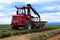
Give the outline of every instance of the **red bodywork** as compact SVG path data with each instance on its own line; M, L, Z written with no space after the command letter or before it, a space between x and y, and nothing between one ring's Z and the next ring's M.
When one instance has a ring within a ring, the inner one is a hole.
M12 16L12 20L11 24L14 25L19 25L17 26L21 25L23 25L21 26L25 25L26 21L27 20L31 21L31 16L30 11L30 7L28 5L27 7L23 6L24 7L15 7L17 8L16 15L14 15ZM22 10L20 14L19 11L19 10ZM27 10L28 11L25 10L26 8ZM26 13L27 13L27 14L26 15Z
M20 14L16 14L18 15L13 15L12 18L12 23L11 24L23 25L25 25L26 20L29 20L30 18L30 16L28 15Z

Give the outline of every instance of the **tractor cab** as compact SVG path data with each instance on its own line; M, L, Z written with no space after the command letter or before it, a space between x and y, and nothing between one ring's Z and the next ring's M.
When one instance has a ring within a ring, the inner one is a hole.
M13 15L12 18L12 23L16 25L24 25L26 20L26 12L24 6L22 7L16 7L17 11L16 10L16 15Z
M17 10L16 13L19 14L26 14L25 7L26 6L21 7L17 7L15 6Z

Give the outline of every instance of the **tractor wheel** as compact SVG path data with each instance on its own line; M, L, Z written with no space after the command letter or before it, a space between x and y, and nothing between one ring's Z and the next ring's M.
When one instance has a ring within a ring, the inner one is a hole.
M31 30L31 23L27 20L25 25L25 29Z
M38 25L38 28L44 28L45 24L43 23L42 23Z
M35 28L41 28L41 24L37 24L39 25Z
M17 25L11 25L11 28L14 29L18 29Z

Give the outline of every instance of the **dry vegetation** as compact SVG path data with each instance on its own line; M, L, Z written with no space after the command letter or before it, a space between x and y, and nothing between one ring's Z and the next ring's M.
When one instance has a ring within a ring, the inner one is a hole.
M41 28L42 29L37 29L27 30L23 29L25 30L18 29L20 30L12 30L10 27L10 25L0 25L0 38L8 37L12 35L17 35L29 33L36 32L40 32L46 30L52 30L54 31L44 32L43 32L36 36L35 35L31 36L31 40L44 40L55 35L60 34L60 25L46 25L43 29ZM54 29L56 30L53 30Z

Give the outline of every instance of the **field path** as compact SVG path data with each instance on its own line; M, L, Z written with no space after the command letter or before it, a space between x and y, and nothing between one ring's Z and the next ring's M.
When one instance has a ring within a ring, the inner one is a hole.
M42 32L35 32L37 33L32 33L24 34L20 35L12 36L5 38L0 39L1 40L30 40L29 36L33 35L33 34L37 35ZM46 31L41 31L43 32L47 32L52 30L44 30Z
M29 36L34 34L37 35L42 32L37 32L35 33L31 33L19 35L7 37L7 38L0 39L1 40L30 40ZM60 35L59 35L46 39L49 40L56 40L53 38L57 38L60 37ZM44 30L46 31L41 31L43 32L47 32L52 30Z
M60 38L60 34L57 35L49 38L46 40L58 40L58 38ZM60 40L60 39L59 39L59 40Z
M0 39L1 40L27 40L29 39L25 36L27 35L15 35L17 36L13 36L6 38Z

